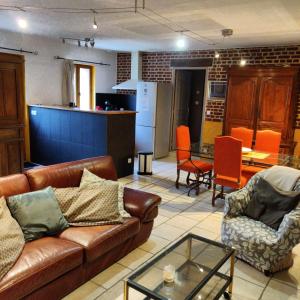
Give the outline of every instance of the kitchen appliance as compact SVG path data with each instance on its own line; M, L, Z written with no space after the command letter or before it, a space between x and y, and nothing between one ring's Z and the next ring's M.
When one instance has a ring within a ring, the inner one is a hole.
M161 83L141 81L137 83L136 104L137 115L136 118L136 152L148 151L153 152L153 157L155 159L167 156L169 152L169 147L171 120L172 90L172 85L169 83Z

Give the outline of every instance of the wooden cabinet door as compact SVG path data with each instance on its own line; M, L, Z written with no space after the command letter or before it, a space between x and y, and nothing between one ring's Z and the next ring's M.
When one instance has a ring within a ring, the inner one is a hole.
M8 62L3 62L6 55L4 54L0 54L1 58L0 63L0 176L2 176L20 172L23 170L23 141L24 117L23 84L22 80L23 76L23 67L22 63Z
M287 136L287 133L289 120L288 120L290 113L292 94L293 78L289 77L282 77L278 76L274 77L262 77L261 82L258 105L259 109L257 121L257 130L270 129L276 131L281 132L282 136L282 140L285 140Z
M255 111L256 100L257 86L257 77L235 76L230 76L228 82L228 86L226 104L225 121L224 134L229 135L232 127L241 127L252 128L254 127Z

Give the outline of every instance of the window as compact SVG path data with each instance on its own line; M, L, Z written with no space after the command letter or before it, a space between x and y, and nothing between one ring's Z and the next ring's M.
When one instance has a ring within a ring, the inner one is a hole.
M76 64L75 67L76 77L75 75L76 81L76 102L78 107L85 110L94 109L94 76L94 67L89 65L84 65Z

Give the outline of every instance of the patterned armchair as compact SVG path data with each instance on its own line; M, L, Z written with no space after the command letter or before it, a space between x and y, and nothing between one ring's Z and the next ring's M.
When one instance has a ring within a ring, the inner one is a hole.
M293 263L292 254L292 248L300 242L300 208L299 206L294 210L284 216L284 218L277 232L263 223L243 216L243 212L251 198L253 191L253 187L262 175L264 171L262 171L253 176L244 188L227 195L225 199L224 217L221 232L221 238L223 243L236 249L236 256L247 262L267 275L290 267ZM300 191L300 179L293 190Z

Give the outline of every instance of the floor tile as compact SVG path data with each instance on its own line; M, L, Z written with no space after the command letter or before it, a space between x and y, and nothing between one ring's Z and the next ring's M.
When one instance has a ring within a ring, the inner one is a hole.
M278 281L272 279L265 290L261 299L262 300L299 300L300 298L300 291L294 287L284 284Z
M240 260L238 260L235 265L234 272L235 276L239 277L250 282L260 286L265 287L268 282L270 278L266 276L261 272L244 262Z
M89 281L87 282L81 286L64 298L62 299L65 300L93 300L97 298L97 297L105 292L105 289L103 288L91 281Z
M159 215L162 215L167 217L170 218L180 213L181 210L176 208L172 206L169 206L165 204L164 204L159 207Z
M151 234L147 242L140 246L139 248L145 251L155 254L159 251L165 247L170 244L170 241L160 237Z
M294 258L293 266L292 266L287 270L280 272L278 272L274 274L274 279L279 281L283 283L287 283L292 286L295 287L300 290L300 255L294 254ZM298 247L300 248L300 244Z
M186 231L177 227L176 227L165 223L158 226L153 230L153 234L162 238L164 238L171 241L174 241L186 232Z
M255 300L259 299L263 291L263 287L259 286L256 285L240 278L236 277L233 282L233 287L232 300Z
M132 270L136 269L139 266L153 256L150 253L140 249L135 249L123 258L122 259L118 261L118 263Z
M177 227L184 230L188 230L195 226L197 223L198 225L198 221L197 221L193 219L187 218L183 216L179 215L178 215L174 217L169 219L166 223L167 224Z
M131 270L117 263L116 263L93 278L92 279L91 281L97 284L102 286L106 289L108 289L111 287L120 280L124 278L126 276L131 272Z
M155 219L154 222L154 227L156 227L164 223L169 220L169 218L165 216L159 214Z

